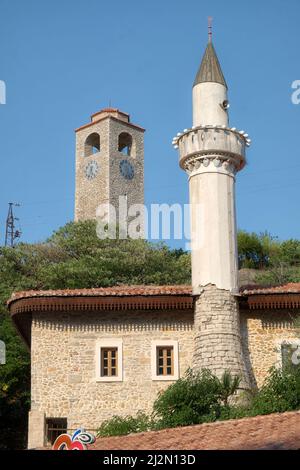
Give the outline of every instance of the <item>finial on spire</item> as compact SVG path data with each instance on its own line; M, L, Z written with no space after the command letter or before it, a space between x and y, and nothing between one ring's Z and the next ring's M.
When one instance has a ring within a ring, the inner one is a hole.
M210 44L212 41L212 23L213 19L210 15L208 18L208 38Z

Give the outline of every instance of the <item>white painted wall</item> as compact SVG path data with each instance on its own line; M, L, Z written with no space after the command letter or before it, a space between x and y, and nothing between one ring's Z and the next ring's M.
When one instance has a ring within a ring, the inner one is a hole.
M206 125L224 125L228 126L228 113L220 106L227 98L227 90L225 86L221 84L212 82L204 82L193 87L193 126Z
M235 200L235 180L234 175L217 168L211 163L207 169L202 169L190 175L189 182L191 211L192 259L192 282L194 293L199 293L201 287L210 284L215 284L218 288L238 292L238 286L237 244L236 231Z

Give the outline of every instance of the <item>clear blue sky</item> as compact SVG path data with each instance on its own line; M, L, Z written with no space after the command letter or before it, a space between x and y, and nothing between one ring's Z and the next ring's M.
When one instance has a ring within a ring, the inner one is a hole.
M213 39L229 88L231 126L246 130L252 139L247 168L237 175L237 206L238 226L249 231L268 231L280 238L300 238L299 206L300 196L300 107L291 103L291 82L300 78L299 29L300 0L226 0L185 0L129 0L125 1L79 0L0 0L0 79L7 83L7 105L0 105L0 240L3 244L8 201L18 201L23 206L15 212L20 217L24 241L44 240L52 231L73 218L74 196L74 129L88 122L90 115L111 103L131 115L131 120L147 129L145 143L145 195L147 203L188 203L187 176L179 169L177 152L171 146L172 136L192 124L191 87L207 42L207 16L214 16Z

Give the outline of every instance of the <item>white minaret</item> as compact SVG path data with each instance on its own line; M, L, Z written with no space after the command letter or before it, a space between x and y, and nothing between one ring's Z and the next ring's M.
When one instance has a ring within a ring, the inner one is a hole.
M173 141L175 148L179 147L180 165L188 174L191 212L192 283L195 300L195 326L196 332L194 358L194 369L207 368L220 375L226 368L243 377L242 386L247 386L247 375L243 359L240 335L238 304L236 296L238 292L238 263L235 202L235 174L245 166L245 147L251 144L246 133L229 127L227 87L211 38L211 30L209 30L209 41L193 86L193 128L178 134Z

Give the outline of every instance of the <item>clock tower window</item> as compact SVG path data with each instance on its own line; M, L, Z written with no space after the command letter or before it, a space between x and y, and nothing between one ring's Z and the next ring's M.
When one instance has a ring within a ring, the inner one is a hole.
M99 152L100 152L100 137L98 133L91 133L86 139L84 147L84 155L85 157L90 156Z
M131 156L132 150L132 136L129 134L125 132L123 132L119 135L118 142L118 151L122 153L124 155Z

